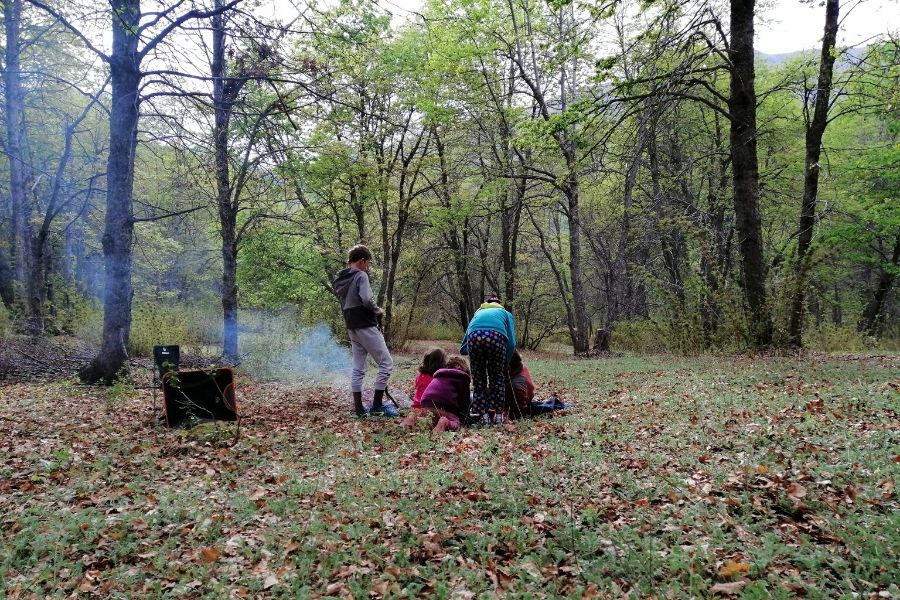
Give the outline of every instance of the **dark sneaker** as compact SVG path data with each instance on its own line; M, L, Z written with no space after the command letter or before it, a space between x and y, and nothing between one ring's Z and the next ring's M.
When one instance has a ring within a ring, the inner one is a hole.
M362 407L361 409L354 409L354 415L359 418L363 418L369 416L369 414L366 408Z
M394 406L387 404L385 404L379 407L370 409L368 414L372 416L396 417L400 416Z

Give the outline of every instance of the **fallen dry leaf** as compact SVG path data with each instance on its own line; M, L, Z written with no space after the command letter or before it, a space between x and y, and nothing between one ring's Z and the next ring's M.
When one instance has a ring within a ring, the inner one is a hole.
M750 565L746 563L727 560L724 565L720 568L718 573L721 578L728 579L736 575L749 573Z
M372 590L379 595L383 597L387 595L391 588L392 582L388 580L381 580L373 585Z
M799 499L805 497L808 491L800 484L792 483L787 488L787 492L790 497L794 499Z
M265 578L263 582L263 589L269 589L273 587L278 584L278 579L276 575L270 572Z
M328 595L335 595L339 593L342 593L348 590L347 586L342 582L335 582L330 584L326 587L325 592Z
M200 550L200 556L203 561L212 563L218 561L221 556L221 551L214 547L205 547Z
M741 589L747 585L748 581L746 580L739 580L739 581L727 583L718 583L712 586L709 592L716 594L730 595L738 593Z

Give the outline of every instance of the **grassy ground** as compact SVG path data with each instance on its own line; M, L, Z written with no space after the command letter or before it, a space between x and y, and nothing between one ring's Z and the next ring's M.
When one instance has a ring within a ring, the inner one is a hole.
M335 389L241 382L243 420L236 444L233 424L175 432L153 426L150 394L120 386L106 390L64 384L6 385L0 417L0 598L82 597L449 597L706 597L899 597L900 521L896 483L900 458L900 358L819 357L802 359L628 357L596 360L535 359L528 363L543 395L554 390L578 407L554 418L517 423L500 429L472 429L431 440L426 429L407 434L395 421L349 419L345 394ZM395 381L411 380L414 359L407 359Z

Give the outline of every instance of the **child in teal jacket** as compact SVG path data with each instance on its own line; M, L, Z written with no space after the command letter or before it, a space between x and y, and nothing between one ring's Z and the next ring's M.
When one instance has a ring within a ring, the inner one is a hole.
M514 350L516 341L513 315L503 307L498 296L491 294L476 312L469 324L460 348L461 354L469 356L473 385L473 396L472 413L481 415L487 423L498 423L503 421L501 416L505 411L505 392L508 366Z

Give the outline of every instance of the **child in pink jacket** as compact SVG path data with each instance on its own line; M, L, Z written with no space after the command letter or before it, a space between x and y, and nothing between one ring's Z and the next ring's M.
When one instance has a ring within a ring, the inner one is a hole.
M422 409L421 404L422 396L433 379L434 373L445 366L447 359L446 353L438 347L429 351L424 357L414 381L415 391L411 411L403 421L401 425L406 428L410 428L414 425L418 418L425 415L426 411Z
M433 380L428 386L421 399L421 408L434 414L434 427L431 434L440 433L447 430L454 431L458 430L469 413L470 403L470 388L471 378L468 365L465 359L458 356L448 358L446 367L435 372Z

